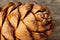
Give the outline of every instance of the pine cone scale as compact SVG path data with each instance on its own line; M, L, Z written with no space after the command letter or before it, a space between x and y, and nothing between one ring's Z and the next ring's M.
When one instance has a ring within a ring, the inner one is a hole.
M53 29L52 18L50 14L50 12L45 6L39 5L36 3L29 2L24 4L19 2L15 3L12 2L11 4L11 2L7 4L3 7L2 8L0 12L0 39L3 40L46 40L51 34L53 30L51 29Z

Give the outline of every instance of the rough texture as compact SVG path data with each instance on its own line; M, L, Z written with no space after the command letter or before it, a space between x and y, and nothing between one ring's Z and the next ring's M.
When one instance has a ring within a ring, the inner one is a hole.
M42 5L40 5L35 2L30 2L24 3L16 2L12 3L14 2L10 2L6 4L1 8L0 13L0 32L1 30L0 35L0 39L3 40L45 40L51 35L53 28L52 18L50 14L50 12L47 7L46 7Z

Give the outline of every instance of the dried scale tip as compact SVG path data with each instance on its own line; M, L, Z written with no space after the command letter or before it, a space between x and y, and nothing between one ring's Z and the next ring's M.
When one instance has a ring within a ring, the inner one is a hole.
M52 18L50 14L50 12L47 7L46 7L42 5L37 4L39 3L33 2L22 3L20 2L10 2L6 4L0 9L0 40L44 40L48 39L48 38L51 34L53 30Z

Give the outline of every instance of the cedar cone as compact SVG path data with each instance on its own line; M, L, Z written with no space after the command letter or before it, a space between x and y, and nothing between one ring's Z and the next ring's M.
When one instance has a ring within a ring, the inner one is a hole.
M47 7L46 7L42 5L40 5L35 2L31 2L23 3L19 2L13 3L14 2L10 2L6 4L2 7L1 6L0 13L0 39L3 40L45 40L51 35L53 28L52 22L52 18L50 14L50 12Z

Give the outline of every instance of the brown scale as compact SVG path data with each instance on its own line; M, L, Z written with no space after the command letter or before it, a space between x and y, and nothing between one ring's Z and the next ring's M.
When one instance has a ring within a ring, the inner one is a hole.
M3 40L47 40L47 39L51 34L53 30L52 19L51 14L50 16L50 12L47 7L46 7L42 5L40 5L34 2L21 3L19 2L15 3L11 2L9 4L8 2L5 6L4 5L0 11L0 32L1 30L0 35L0 39Z

